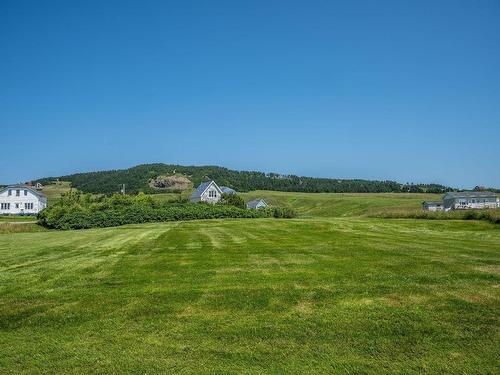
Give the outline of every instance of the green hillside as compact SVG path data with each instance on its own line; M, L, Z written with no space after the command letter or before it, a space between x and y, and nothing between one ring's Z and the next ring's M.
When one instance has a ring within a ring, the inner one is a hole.
M247 171L237 171L215 166L186 166L163 164L146 164L127 169L73 174L65 176L43 178L36 181L46 185L56 180L71 182L73 187L84 192L110 194L120 191L122 184L126 184L126 191L130 193L136 193L141 191L149 193L163 193L162 189L151 186L153 181L162 176L186 176L196 187L201 181L214 180L220 185L231 187L241 192L256 190L264 190L298 192L356 192L360 193L397 192L431 192L440 193L451 190L449 187L433 184L418 184L414 185L402 184L392 181L373 181L357 179L334 179L306 177Z
M4 374L33 373L170 373L193 374L235 373L259 374L264 373L358 373L369 374L392 373L419 374L496 373L498 369L498 314L500 310L499 273L500 228L481 222L365 219L347 218L317 218L290 220L257 219L247 220L221 220L149 224L83 231L0 234L0 371Z
M326 217L349 216L361 216L383 211L390 210L394 208L403 209L421 209L421 203L425 200L439 200L443 196L439 194L388 193L377 193L373 194L357 193L317 193L313 194L307 193L291 193L267 191L253 191L248 193L243 193L242 195L246 201L257 198L264 198L268 204L278 206L287 206L296 209L301 216L309 217L314 216Z

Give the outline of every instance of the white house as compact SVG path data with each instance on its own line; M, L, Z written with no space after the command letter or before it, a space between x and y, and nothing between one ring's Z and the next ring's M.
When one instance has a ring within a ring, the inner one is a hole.
M202 202L217 203L221 198L223 192L219 186L213 181L207 181L209 182L204 182L200 184L196 190L191 194L190 198L191 202L195 203L202 201Z
M35 215L47 206L47 199L45 195L31 187L22 185L12 185L0 190L0 215Z
M488 191L465 191L461 192L449 192L444 196L443 201L444 210L474 209L495 208L499 207L498 201L498 197L496 193Z
M256 209L265 208L268 206L264 199L254 199L256 200L252 200L247 203L247 208L250 209Z

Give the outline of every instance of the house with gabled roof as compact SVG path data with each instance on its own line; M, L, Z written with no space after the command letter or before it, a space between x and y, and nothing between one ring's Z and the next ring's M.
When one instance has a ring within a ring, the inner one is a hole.
M256 199L249 201L247 204L247 208L250 209L256 209L265 208L268 206L264 199Z
M47 207L47 199L45 195L31 186L23 185L11 185L0 190L0 215L35 215L46 207Z
M190 197L190 201L194 203L199 202L217 203L221 198L223 192L219 186L213 181L208 181L200 184L196 190L192 193Z

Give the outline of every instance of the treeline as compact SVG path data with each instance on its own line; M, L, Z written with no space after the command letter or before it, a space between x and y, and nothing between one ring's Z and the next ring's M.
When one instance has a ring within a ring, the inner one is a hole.
M46 228L57 229L81 229L118 226L126 224L136 224L150 222L155 222L202 219L231 218L261 218L265 217L288 218L296 216L293 210L285 208L270 208L259 210L252 210L244 209L228 204L218 204L179 202L158 202L148 195L142 193L135 196L115 194L108 196L77 192L72 192L63 195L59 201L40 212L38 216L38 223Z
M73 187L84 192L93 193L111 194L119 191L122 184L125 184L127 193L135 194L139 192L152 193L157 193L162 191L149 186L149 181L159 176L168 175L179 173L188 177L196 186L203 181L214 180L220 185L231 187L241 192L256 190L267 190L297 192L330 192L339 193L343 192L366 193L397 192L432 193L443 193L454 189L445 186L436 184L403 184L393 181L380 181L356 179L339 179L306 177L249 171L237 171L215 166L186 166L163 164L144 164L129 169L82 173L63 176L46 178L35 181L46 185L57 179L71 182Z

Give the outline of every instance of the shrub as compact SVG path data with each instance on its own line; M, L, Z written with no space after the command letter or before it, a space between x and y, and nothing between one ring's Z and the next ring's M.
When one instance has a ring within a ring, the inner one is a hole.
M273 207L275 208L271 208L272 212L272 216L276 218L293 218L297 216L297 215L296 211L290 208Z
M220 203L222 204L234 206L242 209L246 209L246 204L242 197L238 196L240 195L223 193L221 199Z

